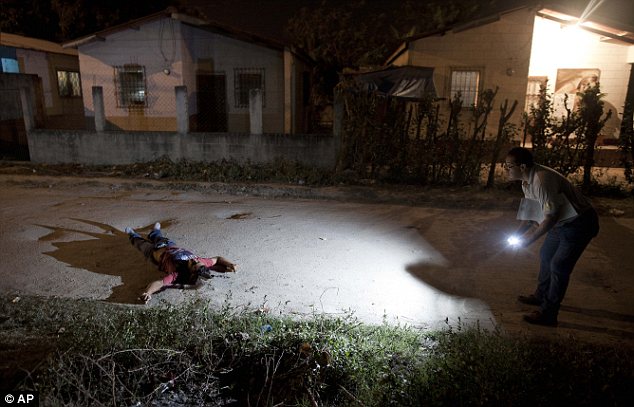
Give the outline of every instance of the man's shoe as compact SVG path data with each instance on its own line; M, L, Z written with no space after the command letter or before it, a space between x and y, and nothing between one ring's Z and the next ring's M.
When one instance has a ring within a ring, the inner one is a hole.
M161 224L158 222L156 222L153 229L156 230L160 230L161 228Z
M552 327L556 327L558 323L556 317L548 316L539 311L535 311L531 313L524 315L523 318L526 322L537 325L547 326Z
M126 227L125 229L125 233L127 233L128 235L132 235L137 233L130 227Z
M518 301L525 304L539 306L543 302L539 299L533 294L532 294L527 296L521 295L517 297Z

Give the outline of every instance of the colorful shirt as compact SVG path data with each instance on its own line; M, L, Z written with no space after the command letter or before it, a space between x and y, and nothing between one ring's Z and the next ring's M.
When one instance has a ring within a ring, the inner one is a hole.
M170 246L165 249L160 258L158 265L159 270L167 274L162 280L164 285L170 285L178 283L184 284L188 281L179 281L179 276L190 273L195 271L189 269L190 265L190 259L201 263L207 267L212 267L216 262L216 260L212 258L204 258L197 256L188 250L179 248L174 246Z

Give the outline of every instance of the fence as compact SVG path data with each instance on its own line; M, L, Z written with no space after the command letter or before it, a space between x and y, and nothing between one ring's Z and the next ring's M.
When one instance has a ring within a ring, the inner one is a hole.
M102 87L93 87L93 97L95 130L85 131L38 129L33 128L32 110L24 109L31 161L41 163L76 163L102 165L126 164L151 161L166 155L175 162L184 159L192 161L208 162L231 159L241 162L266 163L281 158L306 165L325 168L334 167L339 145L339 138L333 135L314 135L262 134L261 114L257 111L262 107L257 102L258 94L254 91L251 109L251 133L189 133L189 115L187 107L187 93L185 87L176 87L175 91L177 131L134 131L130 132L106 130L106 121Z

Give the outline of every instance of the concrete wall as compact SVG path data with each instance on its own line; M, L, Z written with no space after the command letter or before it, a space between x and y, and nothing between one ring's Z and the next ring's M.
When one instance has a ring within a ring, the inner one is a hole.
M49 72L50 80L50 98L52 102L52 106L47 106L47 116L72 115L79 115L84 116L82 97L60 97L59 92L57 78L57 70L79 72L79 60L77 56L73 56L61 54L48 54L47 57L50 68Z
M45 120L42 85L42 80L38 75L32 74L0 73L0 156L9 156L24 159L29 159L28 145L21 99L20 90L25 88L29 95L29 99L32 104L31 109L35 126L42 126Z
M65 115L76 115L83 114L82 103L80 98L59 98L57 79L57 69L79 72L79 61L77 57L69 55L49 53L41 51L22 49L16 49L16 55L20 62L20 69L23 73L36 75L40 77L46 116Z
M52 130L33 130L28 133L28 139L31 161L39 163L78 163L96 165L112 165L151 161L165 155L174 161L185 159L193 161L210 162L226 159L233 159L243 163L250 161L256 163L270 162L279 158L296 161L308 165L326 168L334 167L339 146L337 137L329 135L300 135L266 134L262 135L219 133L192 133L185 135L168 132L103 132Z

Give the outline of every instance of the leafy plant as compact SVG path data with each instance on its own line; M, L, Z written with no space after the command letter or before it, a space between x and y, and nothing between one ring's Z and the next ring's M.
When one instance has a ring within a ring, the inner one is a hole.
M5 318L3 338L10 332L38 336L49 342L54 338L57 350L27 374L17 388L23 390L38 390L43 405L281 405L367 406L410 405L629 405L634 394L634 352L631 347L600 345L580 342L573 337L555 341L538 340L460 325L437 331L425 331L403 326L362 324L351 314L338 318L330 318L319 314L293 319L246 308L236 309L228 305L214 306L200 298L178 305L164 303L152 308L141 308L88 301L24 297L18 303L2 297L0 313Z

